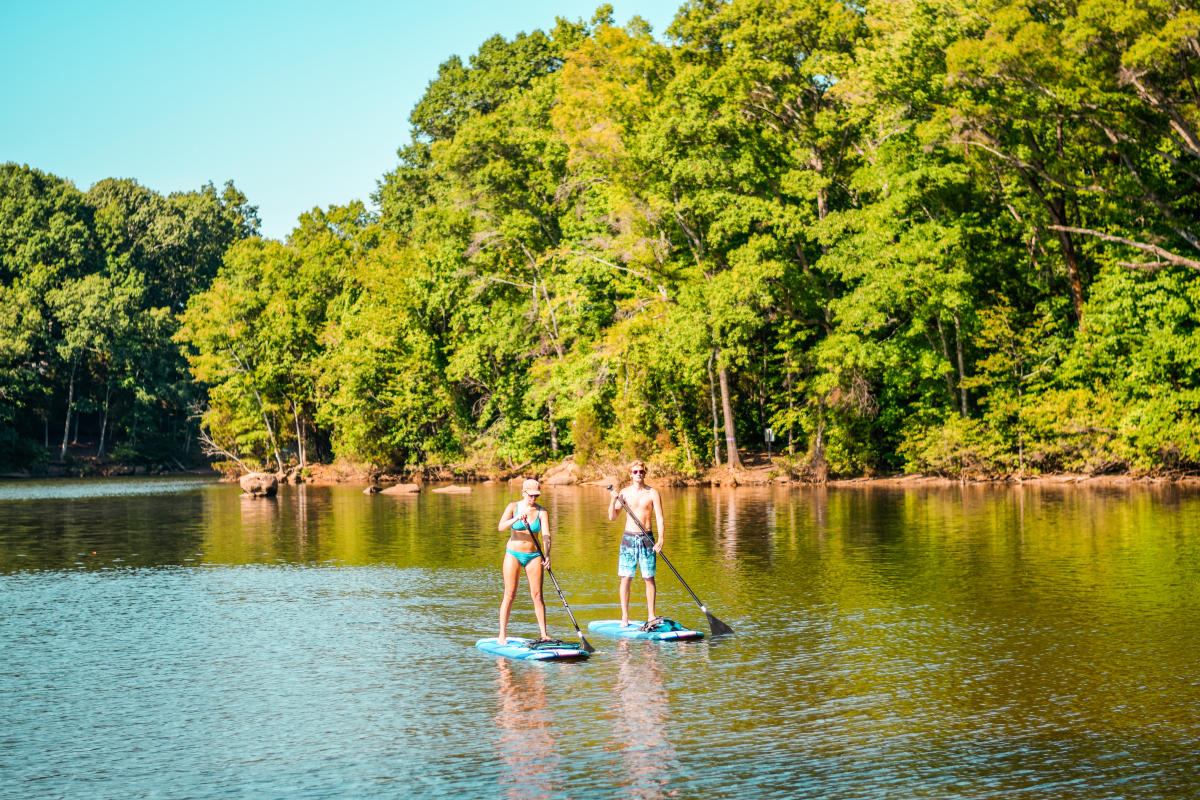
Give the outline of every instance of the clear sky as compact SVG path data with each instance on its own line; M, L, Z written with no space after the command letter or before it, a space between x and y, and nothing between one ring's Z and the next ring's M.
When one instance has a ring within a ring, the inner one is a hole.
M408 115L443 61L455 53L466 59L490 35L553 28L555 17L590 20L600 0L343 0L321 3L297 0L0 0L0 162L20 162L73 181L82 191L105 177L131 178L161 193L197 189L209 180L219 187L229 178L258 206L264 236L284 238L304 210L362 199L367 204L379 178L396 165L396 149L409 141ZM618 23L640 14L661 36L682 0L611 0Z

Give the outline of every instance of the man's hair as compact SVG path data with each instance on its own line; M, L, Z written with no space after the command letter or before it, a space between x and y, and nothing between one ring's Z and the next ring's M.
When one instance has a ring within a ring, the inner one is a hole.
M641 459L636 459L630 463L627 467L631 470L635 467L640 467L644 470L648 470L645 464Z

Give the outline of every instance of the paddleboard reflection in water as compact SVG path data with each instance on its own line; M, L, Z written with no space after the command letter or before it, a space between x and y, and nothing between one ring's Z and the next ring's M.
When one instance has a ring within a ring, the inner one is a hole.
M499 735L498 746L502 771L500 782L506 796L515 800L537 800L556 796L556 778L560 777L560 759L556 750L553 715L547 698L545 669L516 669L503 659L496 659L497 708L494 718Z
M623 763L625 796L650 800L670 796L670 780L678 771L678 762L675 750L666 733L669 697L664 684L660 655L655 648L629 640L620 640L613 646L613 657L618 666L613 695L615 702L610 712L614 741Z

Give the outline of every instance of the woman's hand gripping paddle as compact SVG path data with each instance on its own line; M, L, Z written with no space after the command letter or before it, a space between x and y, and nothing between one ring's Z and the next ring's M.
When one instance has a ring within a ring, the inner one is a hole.
M561 600L576 631L584 651L590 654L595 652L595 648L587 641L578 624L568 604L556 578L552 570L546 565L545 570L550 577L557 593ZM538 553L544 565L547 560L537 536L527 525L528 532Z
M664 553L660 551L657 555L661 557L702 610L706 617L713 635L719 635L730 634L734 632L732 628L717 618L707 610L704 604L683 578ZM626 511L627 515L637 526L643 536L653 545L654 540L651 534L628 506L623 496L618 493L617 498L622 508ZM613 491L613 486L606 487L609 492Z

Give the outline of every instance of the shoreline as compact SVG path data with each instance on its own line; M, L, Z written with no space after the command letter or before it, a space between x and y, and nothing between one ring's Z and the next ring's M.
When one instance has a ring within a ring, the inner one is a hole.
M950 477L924 474L842 477L820 482L781 475L769 461L740 470L712 469L696 477L652 468L652 482L663 487L677 488L796 487L877 488L919 488L1053 486L1085 486L1107 488L1170 486L1200 489L1200 473L1120 473L1093 475L1082 473L1055 473L1028 475ZM373 492L398 484L426 485L507 483L535 476L546 486L603 486L620 481L624 466L609 463L581 469L569 458L556 464L540 465L526 464L516 468L474 468L451 465L429 466L400 473L350 463L315 464L274 474L280 484L305 484L317 486L360 485ZM73 469L51 464L54 469L0 472L0 480L91 479L193 475L218 478L223 482L237 482L241 476L202 466L181 469L149 468L144 466L110 464L101 469Z
M1122 488L1142 486L1174 486L1200 489L1200 474L1184 473L1143 474L1127 473L1092 475L1081 473L1055 473L1019 476L970 476L961 479L935 475L913 474L832 478L822 483L780 475L770 463L741 470L713 469L695 477L651 469L651 482L662 487L681 488L791 487L886 488L947 488L967 486L1004 487L1033 486L1087 486L1109 488ZM279 477L281 483L306 483L312 485L360 484L371 491L398 484L432 485L509 483L533 477L541 481L544 487L569 486L603 486L619 482L624 470L623 465L604 464L582 469L569 459L549 465L527 465L514 469L482 470L450 466L427 467L403 473L393 473L349 464L313 465L302 476L296 468ZM227 476L222 480L237 480L237 476Z

